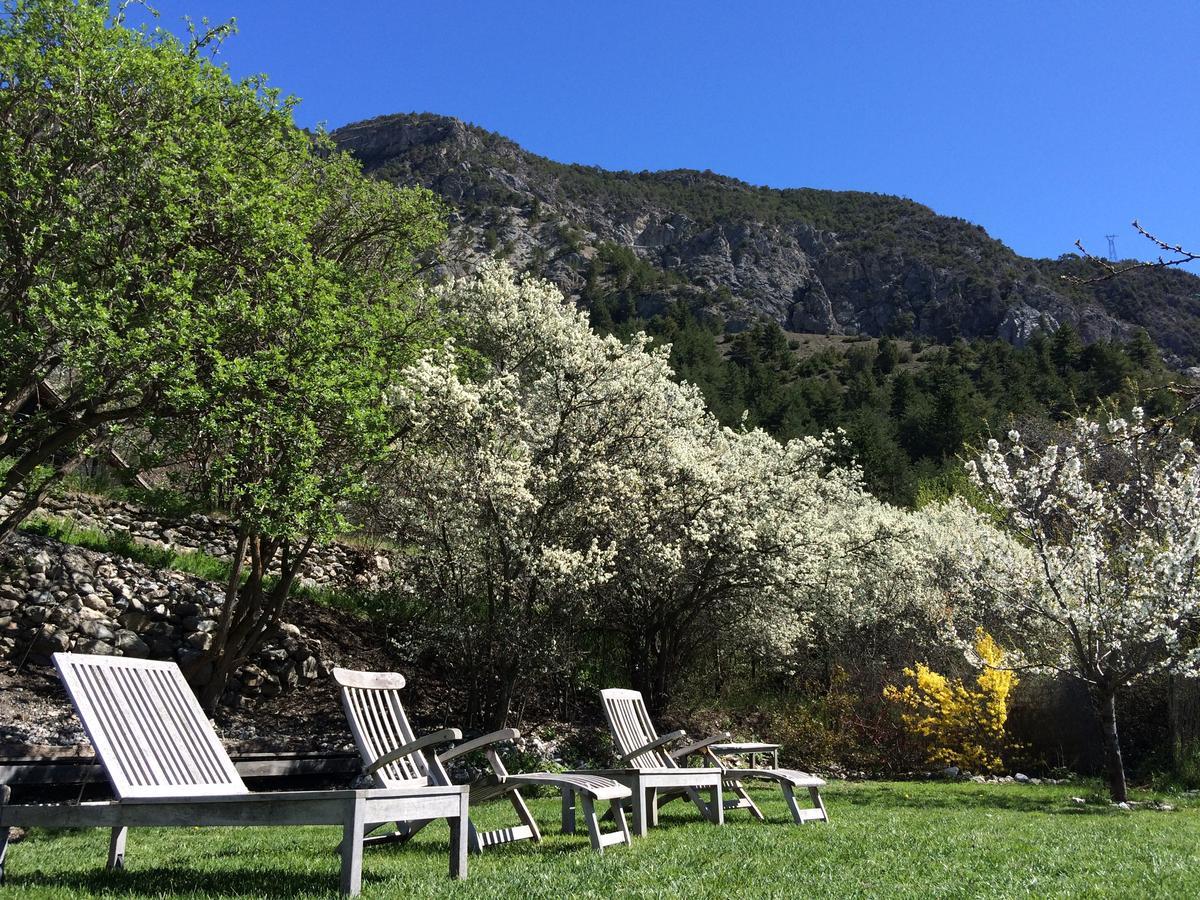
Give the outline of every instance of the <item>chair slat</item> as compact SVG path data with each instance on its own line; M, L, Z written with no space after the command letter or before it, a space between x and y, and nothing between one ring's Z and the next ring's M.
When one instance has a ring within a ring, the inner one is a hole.
M619 755L623 756L658 739L658 734L649 715L640 692L624 689L603 689L601 693L603 707L616 743ZM639 753L628 761L630 766L641 769L653 769L678 768L677 763L664 748Z
M82 723L119 799L229 795L249 793L177 666L171 662L59 653L53 659Z
M404 685L403 677L335 669L332 676L340 687L344 710L364 762L369 765L386 754L416 739L403 708L397 687ZM390 788L431 784L426 762L419 752L398 759L376 771L375 775L378 786Z

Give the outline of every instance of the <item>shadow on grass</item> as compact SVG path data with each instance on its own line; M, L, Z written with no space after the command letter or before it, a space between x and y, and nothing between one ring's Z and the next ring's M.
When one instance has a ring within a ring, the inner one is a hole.
M24 874L11 873L5 884L11 888L45 888L59 890L67 889L88 895L123 896L160 896L178 893L208 896L253 896L267 898L285 898L307 893L337 893L339 872L333 866L327 876L257 868L230 868L219 872L203 871L188 867L170 866L142 870L111 872L102 868L86 872L48 873L40 871ZM367 886L371 881L369 873L364 870L363 881Z
M130 868L112 872L103 865L103 854L98 855L95 868L66 871L37 869L31 872L14 871L9 861L5 887L66 889L89 895L122 896L160 896L178 894L210 896L250 896L268 898L285 898L307 893L337 895L341 863L336 841L316 849L309 858L328 861L327 865L302 871L287 868L287 862L255 864L256 850L244 847L204 847L196 864L155 864L152 847L139 854L135 843L131 841ZM415 864L404 870L402 878L433 882L449 878L449 846L435 841L366 848L361 872L364 889L375 883L397 879L395 869L381 874L385 859L399 855ZM9 858L19 856L25 843L49 843L97 829L38 829L31 829L27 836L9 849ZM222 860L219 868L205 867L203 860ZM226 862L241 857L242 862Z

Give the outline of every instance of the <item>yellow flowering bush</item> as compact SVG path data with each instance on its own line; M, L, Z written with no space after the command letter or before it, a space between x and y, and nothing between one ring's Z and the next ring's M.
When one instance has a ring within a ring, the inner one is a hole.
M978 772L1001 770L1003 766L1001 755L1006 743L1005 732L1010 694L1019 682L1014 673L1002 668L1006 653L984 629L977 629L974 649L983 667L972 688L959 679L952 680L921 663L903 672L912 681L901 688L891 684L884 688L884 697L902 708L901 717L906 729L926 744L928 761Z

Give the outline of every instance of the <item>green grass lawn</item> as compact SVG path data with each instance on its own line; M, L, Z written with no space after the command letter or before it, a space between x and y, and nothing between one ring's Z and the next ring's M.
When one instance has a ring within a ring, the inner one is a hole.
M363 862L365 897L654 896L1023 897L1027 896L1200 897L1200 800L1171 799L1176 811L1119 810L1107 805L1098 787L896 783L832 784L826 792L831 824L789 825L778 793L755 791L769 823L754 823L744 811L732 812L724 829L702 822L694 808L675 803L662 812L662 825L629 847L613 846L601 857L589 851L585 829L570 837L557 835L558 802L549 796L532 802L548 837L541 845L516 844L473 857L467 882L447 880L448 833L444 824L427 828L410 847L369 849ZM36 832L10 848L6 897L331 896L337 888L336 828L132 830L125 872L105 873L106 831ZM512 823L511 808L505 803L485 805L477 817L486 826ZM1072 795L1088 797L1085 807L1071 802Z

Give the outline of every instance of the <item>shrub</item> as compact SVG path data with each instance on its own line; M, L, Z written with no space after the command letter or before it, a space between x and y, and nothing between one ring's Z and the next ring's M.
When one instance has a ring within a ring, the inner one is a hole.
M903 672L913 682L901 688L891 684L884 688L884 697L901 706L901 718L906 728L925 743L928 762L975 771L996 771L1003 768L1002 754L1006 747L1005 725L1008 717L1009 698L1018 681L1013 671L1002 668L1006 654L990 635L978 628L974 647L982 667L972 690L960 679L952 679L933 671L921 662Z

